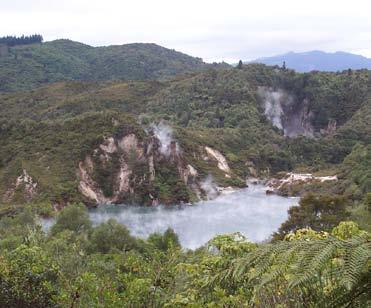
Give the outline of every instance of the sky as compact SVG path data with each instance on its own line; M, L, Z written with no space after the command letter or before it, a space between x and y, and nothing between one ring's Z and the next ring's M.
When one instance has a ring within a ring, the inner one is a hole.
M294 0L260 0L256 1L244 0L211 1L207 0L65 0L0 0L0 36L38 33L43 35L45 41L66 38L94 46L115 45L138 42L154 43L192 55L203 58L206 62L221 61L233 63L241 59L245 61L292 51L299 52L312 50L335 51L345 51L363 55L371 58L371 0Z

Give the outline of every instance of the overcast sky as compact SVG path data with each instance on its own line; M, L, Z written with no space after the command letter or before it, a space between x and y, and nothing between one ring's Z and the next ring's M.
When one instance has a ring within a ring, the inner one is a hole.
M234 62L240 59L247 60L292 51L322 50L331 52L340 50L361 54L371 58L371 0L294 0L260 0L256 1L244 0L229 0L223 1L213 0L105 0L0 0L0 36L41 33L46 41L62 38L67 38L95 46L141 42L151 42L195 56L200 57L209 62L220 61Z

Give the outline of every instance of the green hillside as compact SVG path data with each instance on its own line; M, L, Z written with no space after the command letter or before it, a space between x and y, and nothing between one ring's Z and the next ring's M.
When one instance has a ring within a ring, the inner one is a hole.
M48 199L58 203L73 200L82 200L77 188L78 178L76 174L80 162L107 138L116 134L123 128L135 126L140 135L146 134L151 124L165 120L173 129L174 138L182 149L182 165L190 164L197 169L199 181L211 172L219 185L240 185L247 176L271 176L281 171L302 170L313 172L338 167L357 143L370 144L370 98L369 70L339 73L317 73L301 74L262 65L253 64L237 69L212 70L167 81L149 81L61 82L39 88L28 92L4 93L0 95L0 193L4 195L13 181L26 169L40 184L40 199ZM274 126L264 113L264 105L258 92L261 87L286 91L293 97L291 105L284 117L297 117L295 112L289 113L308 99L307 109L312 113L309 124L313 126L315 138L302 137L286 138L280 129ZM227 178L211 161L207 162L202 159L205 145L215 149L224 155L231 169L231 179ZM184 187L174 194L175 199L169 199L168 187L173 175L161 178L163 182L151 185L164 199L173 202L184 198ZM331 133L321 133L332 120L337 122L337 130ZM101 175L95 177L104 181L103 173L112 180L112 172L103 168ZM340 194L346 187L337 184L330 190ZM171 164L166 169L159 160L157 167L162 170L172 169ZM187 189L186 200L193 199L192 192ZM364 188L354 198L359 199L366 192Z
M117 80L127 80L166 79L175 75L204 70L214 66L204 63L200 58L196 58L153 44L144 44L139 43L116 46L98 47L93 47L80 43L67 40L57 40L40 44L20 45L10 47L1 45L0 60L0 91L9 91L26 90L46 84L64 80L84 80L88 81ZM226 63L218 66L225 67Z

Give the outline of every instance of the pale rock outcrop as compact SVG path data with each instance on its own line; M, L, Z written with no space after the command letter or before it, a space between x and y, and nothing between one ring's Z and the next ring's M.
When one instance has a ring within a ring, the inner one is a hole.
M187 184L191 182L194 182L198 174L197 170L191 165L189 164L186 166L184 166L180 164L179 166L178 164L178 169L179 173L185 184Z
M113 137L109 137L102 143L104 144L99 145L99 147L103 152L108 153L113 153L117 151L117 147L115 143L115 141Z
M30 201L37 195L38 183L27 173L26 169L23 169L22 174L18 176L13 185L7 190L3 196L3 202L8 202L12 201L13 198L16 190L20 187L24 186L24 191L23 191L25 199L28 201Z
M219 187L217 188L219 193L222 195L227 195L233 193L237 191L237 189L230 186L226 187Z
M78 174L80 179L79 186L80 192L89 200L96 204L108 204L120 202L124 195L133 193L133 189L131 186L130 179L132 172L126 160L128 155L134 151L136 159L141 159L143 155L144 151L135 134L129 134L119 139L116 139L112 137L106 138L102 144L100 144L98 148L93 151L93 155L97 156L100 158L94 162L102 165L104 169L108 161L110 161L112 153L117 153L119 156L119 160L117 168L112 175L114 179L112 186L112 195L108 197L104 195L102 187L93 179L94 169L94 164L93 159L88 155L85 160L79 163L79 170Z
M84 162L79 162L79 177L80 179L78 188L82 194L90 200L94 201L97 204L107 203L111 203L110 200L105 197L102 190L96 182L92 179L91 175L93 171L93 164L92 160L88 155Z
M127 154L129 154L131 150L135 150L138 157L141 157L143 154L143 149L140 145L139 147L139 142L135 134L131 133L123 137L118 141L118 145L121 150L122 150Z
M188 164L187 167L187 169L189 173L189 175L194 176L194 177L197 176L198 172L197 171L192 165Z
M122 162L120 167L120 171L118 177L119 182L118 193L124 193L130 191L130 175L132 174L132 170L130 170L129 166L124 162Z
M291 173L286 174L283 178L279 179L272 179L267 182L267 193L279 193L283 189L287 189L295 185L302 184L310 184L316 182L335 181L339 180L336 175L332 176L315 176L309 173Z
M337 121L332 119L330 119L326 128L320 130L321 135L332 135L336 132L337 128Z
M152 183L155 179L155 174L154 159L153 155L151 155L150 157L149 155L148 162L149 168L150 180Z
M230 173L230 168L225 157L217 150L211 148L207 146L205 146L205 149L209 157L210 157L216 160L218 164L217 165L220 170L226 172L226 173Z

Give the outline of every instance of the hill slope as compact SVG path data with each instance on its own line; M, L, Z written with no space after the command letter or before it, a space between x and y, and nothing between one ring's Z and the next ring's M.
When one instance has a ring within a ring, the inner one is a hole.
M278 172L301 168L316 171L341 163L357 142L366 145L370 143L369 121L371 113L370 102L370 71L364 70L340 74L315 72L308 74L300 74L290 70L277 69L259 64L251 64L239 69L211 70L168 81L59 82L27 92L0 94L0 195L4 201L21 203L24 197L22 188L31 188L28 175L38 184L38 197L60 203L75 200L82 200L81 189L96 202L107 200L114 202L127 201L150 203L153 197L167 203L192 200L199 197L200 188L208 175L212 175L216 184L223 186L241 186L247 176L269 176ZM170 126L161 132L153 124L163 120ZM163 153L161 144L163 139L170 152ZM16 186L18 177L24 186ZM119 195L119 191L131 193Z
M39 44L23 45L11 47L1 46L0 59L0 91L8 91L27 90L45 84L65 80L84 80L88 81L109 80L143 80L166 79L175 75L204 70L213 66L205 63L199 58L195 58L154 44L143 44L139 43L116 46L98 47L93 47L68 40L58 40Z
M262 63L269 65L275 65L282 66L283 62L285 62L287 68L293 69L299 72L307 72L316 70L319 71L340 71L349 69L371 69L371 59L362 56L344 52L327 53L320 51L311 51L300 53L291 52L271 57L259 58L251 62Z

